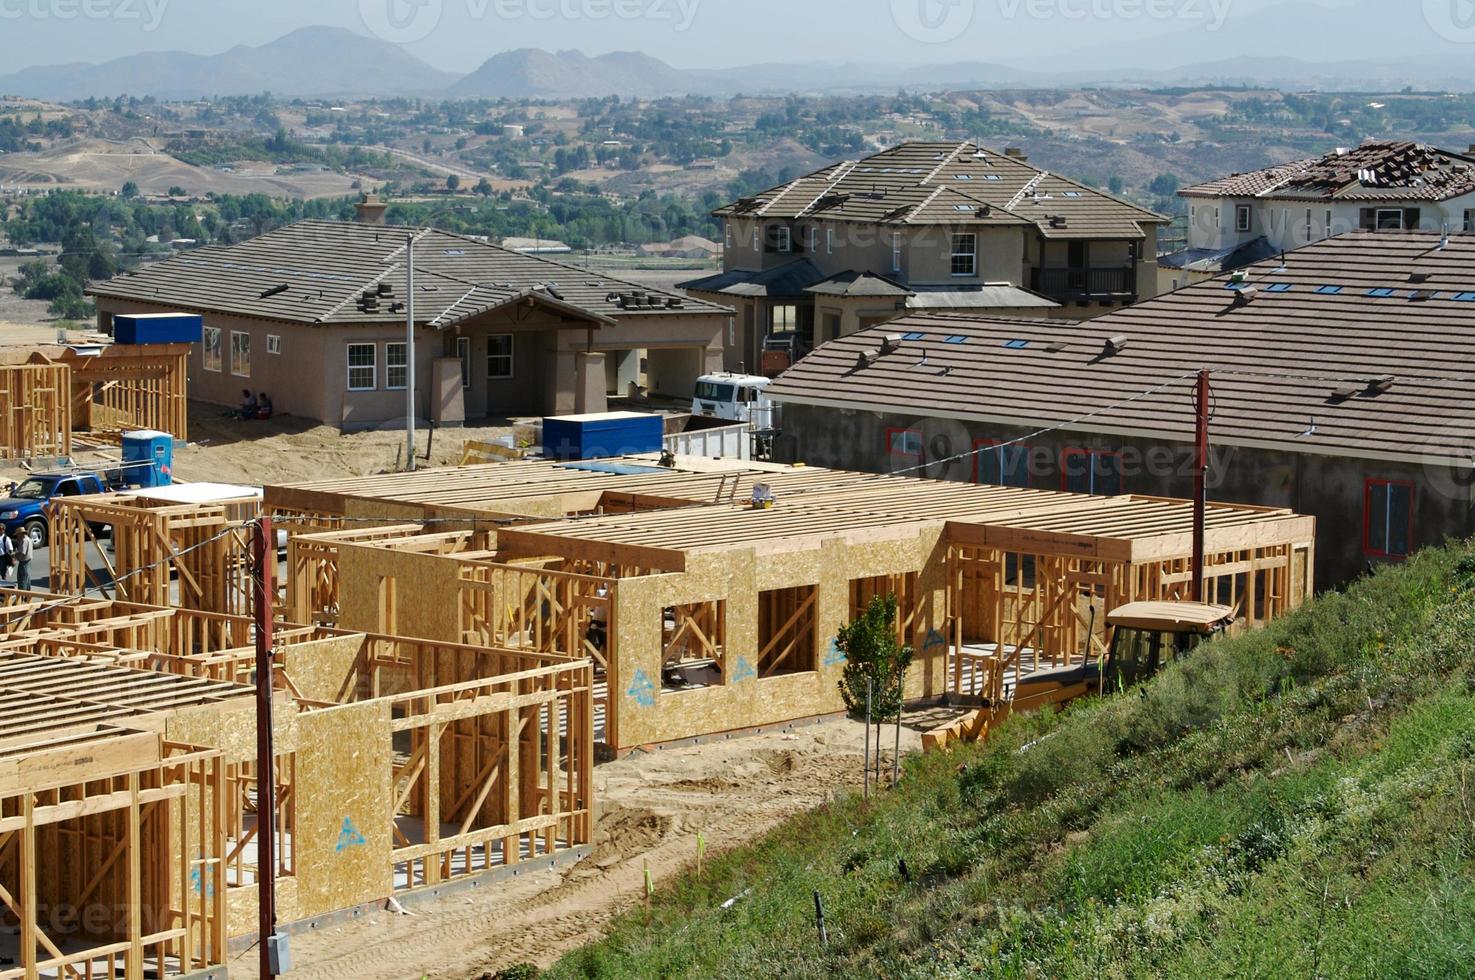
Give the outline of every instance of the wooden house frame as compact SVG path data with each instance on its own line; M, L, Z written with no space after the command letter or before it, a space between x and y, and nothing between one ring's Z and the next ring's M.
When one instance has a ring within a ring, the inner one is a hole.
M512 651L283 624L276 629L277 883L279 918L288 923L377 902L399 892L515 870L524 863L574 860L588 852L593 830L592 666L586 661L528 651ZM123 672L141 687L182 685L239 691L255 667L250 619L92 598L57 605L56 596L0 591L0 619L9 627L0 650L0 691L7 656L91 671ZM220 788L223 838L219 871L231 938L254 932L256 903L254 713L173 719L169 736L221 750Z
M737 500L577 514L563 521L526 517L476 531L407 524L304 536L290 545L293 610L304 617L331 608L339 626L588 657L594 663L598 740L616 753L647 745L790 723L843 710L836 686L844 667L833 638L876 594L898 596L898 636L917 652L906 690L908 699L1003 697L1006 676L1101 654L1105 610L1133 599L1187 595L1192 506L1184 501L1095 496L784 468L774 473L737 471L737 479L778 486L776 507L758 510ZM1314 521L1281 510L1214 504L1208 514L1209 597L1223 597L1251 626L1293 608L1310 595ZM317 499L316 505L341 509L385 503L381 498ZM481 506L540 510L526 495L501 503L482 496ZM680 500L679 472L666 475L661 493ZM554 495L566 503L569 490L549 477ZM594 620L603 628L603 645L591 641Z
M71 424L76 431L85 431L95 436L118 436L125 432L140 429L166 432L183 441L188 439L187 387L189 344L110 344L93 353L64 349L58 362L70 370Z
M0 365L0 459L16 460L52 456L69 456L72 451L72 424L69 368L64 365L46 363L42 364Z

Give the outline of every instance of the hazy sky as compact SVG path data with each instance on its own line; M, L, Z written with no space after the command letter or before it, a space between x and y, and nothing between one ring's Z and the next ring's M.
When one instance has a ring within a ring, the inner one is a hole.
M209 55L239 44L259 45L295 28L316 24L340 26L406 43L412 53L446 70L469 71L493 54L518 47L577 48L593 54L616 50L643 50L680 67L720 67L774 61L925 63L987 61L1059 69L1122 61L1163 66L1259 54L1297 56L1316 61L1429 53L1462 54L1475 59L1475 0L0 0L0 74L30 65L102 60L146 51L183 50Z

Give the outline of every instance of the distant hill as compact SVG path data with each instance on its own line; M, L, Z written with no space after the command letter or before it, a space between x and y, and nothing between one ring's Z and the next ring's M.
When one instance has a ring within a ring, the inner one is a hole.
M446 89L457 76L432 68L394 44L371 39L340 28L312 27L295 31L260 47L239 46L219 55L204 56L181 52L156 52L124 57L101 64L78 64L29 68L0 78L0 92L58 101L125 95L166 99L188 99L214 95L255 94L266 90L280 96L379 95L419 94Z
M651 56L634 52L617 52L592 58L573 50L556 52L527 48L496 54L474 72L450 87L449 96L468 98L574 98L611 95L650 97L665 95L715 93L724 87L720 80L677 69Z

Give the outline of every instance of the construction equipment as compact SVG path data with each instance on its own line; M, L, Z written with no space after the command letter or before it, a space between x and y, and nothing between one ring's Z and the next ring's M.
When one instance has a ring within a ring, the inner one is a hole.
M1120 693L1158 673L1166 664L1185 656L1206 639L1229 630L1235 622L1234 610L1226 606L1184 601L1154 601L1131 603L1117 608L1106 617L1109 637L1106 657L1101 660L1088 659L1070 665L1035 671L1019 676L1007 701L986 706L923 735L924 748L943 747L951 741L984 739L991 728L1012 714L1053 706L1060 707L1083 696Z

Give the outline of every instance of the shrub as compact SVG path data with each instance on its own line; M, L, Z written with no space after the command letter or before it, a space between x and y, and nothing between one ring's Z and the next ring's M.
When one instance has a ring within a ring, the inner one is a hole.
M902 707L905 673L913 658L912 648L900 645L896 635L897 600L894 595L876 595L858 618L840 629L835 645L847 659L839 689L850 714L863 717L867 709L868 691L872 718L878 722L896 718Z

